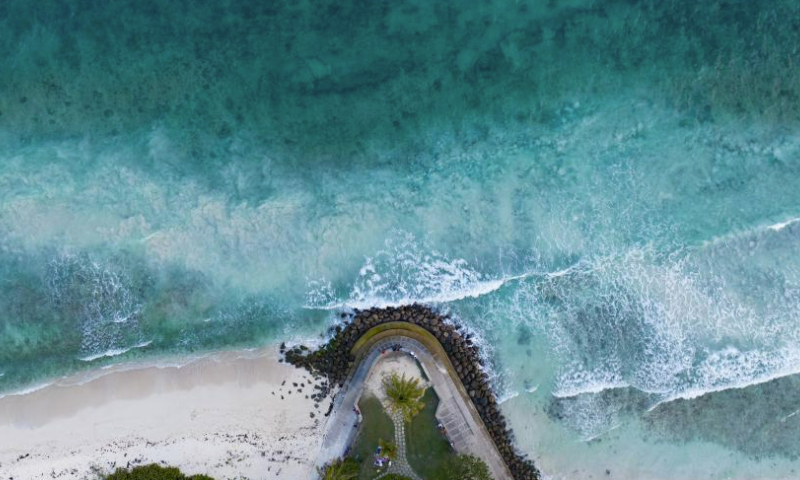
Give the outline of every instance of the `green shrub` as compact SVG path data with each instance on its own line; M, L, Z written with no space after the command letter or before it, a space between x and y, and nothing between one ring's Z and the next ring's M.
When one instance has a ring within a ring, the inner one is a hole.
M381 480L413 480L409 477L408 477L396 474L388 474L382 477L381 476Z
M384 441L381 437L378 442L378 444L381 449L381 454L385 457L389 458L391 460L395 460L397 456L397 446L394 442L390 441Z
M187 476L174 467L163 467L156 464L148 464L150 465L138 466L131 469L118 468L112 473L104 477L103 480L215 480L207 475L199 475Z
M359 464L355 460L348 458L346 459L338 459L328 464L323 468L317 470L322 480L353 480L358 477Z
M449 460L446 468L442 470L436 477L430 480L493 480L487 464L480 459L472 455L459 455Z

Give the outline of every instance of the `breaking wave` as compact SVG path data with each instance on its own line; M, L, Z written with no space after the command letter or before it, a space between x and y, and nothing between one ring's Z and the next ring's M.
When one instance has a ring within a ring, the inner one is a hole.
M531 274L511 275L494 278L473 269L465 259L453 259L418 241L412 233L400 232L387 239L384 248L371 257L367 258L361 267L346 299L338 298L330 283L325 281L313 281L308 284L305 308L331 310L393 307L417 303L424 304L443 304L470 298L476 298L493 293L511 283L527 278Z
M153 341L147 341L125 348L111 349L107 351L79 358L79 360L86 362L90 362L101 358L118 356L126 353L132 350L137 349L144 348L150 345Z

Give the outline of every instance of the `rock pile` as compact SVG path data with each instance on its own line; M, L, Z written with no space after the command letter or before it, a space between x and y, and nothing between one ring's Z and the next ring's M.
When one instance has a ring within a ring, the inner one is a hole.
M356 311L344 325L334 327L332 339L316 351L310 351L305 345L286 349L282 344L281 349L287 362L307 369L316 375L324 375L329 381L320 395L327 395L333 385L342 386L355 365L355 361L350 352L357 340L370 328L388 322L408 322L422 327L436 337L446 352L469 396L474 404L512 475L517 480L540 480L540 474L532 461L519 454L513 446L513 434L500 410L479 356L479 347L472 342L471 335L462 331L462 327L449 322L448 317L440 315L428 308L418 305ZM342 314L343 319L349 318L347 314Z

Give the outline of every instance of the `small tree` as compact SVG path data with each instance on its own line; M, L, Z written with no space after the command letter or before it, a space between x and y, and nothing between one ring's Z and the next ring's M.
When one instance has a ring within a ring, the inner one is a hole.
M420 385L419 379L415 378L406 379L405 374L400 378L395 372L388 379L384 379L383 383L388 399L390 409L395 413L401 413L407 423L424 408L424 403L419 400L424 394L426 388Z
M385 441L380 438L378 444L381 449L382 455L390 459L391 460L395 460L397 455L397 445L393 442L389 441Z
M352 459L337 459L317 470L322 480L352 480L358 477L358 463Z
M448 480L493 480L487 464L482 460L472 455L458 455L450 464Z

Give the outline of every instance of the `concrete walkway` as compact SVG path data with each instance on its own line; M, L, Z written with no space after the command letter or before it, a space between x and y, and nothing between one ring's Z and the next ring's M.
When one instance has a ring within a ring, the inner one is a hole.
M381 340L372 347L336 396L332 413L325 426L325 432L317 460L317 466L321 467L325 464L344 455L347 449L353 442L357 429L358 419L354 409L364 389L364 381L374 364L380 360L383 351L390 351L392 346L398 345L415 355L440 400L436 415L440 422L445 426L448 437L457 453L475 455L486 462L495 480L513 480L503 460L471 401L456 385L441 360L430 353L420 342L404 336L393 336Z

